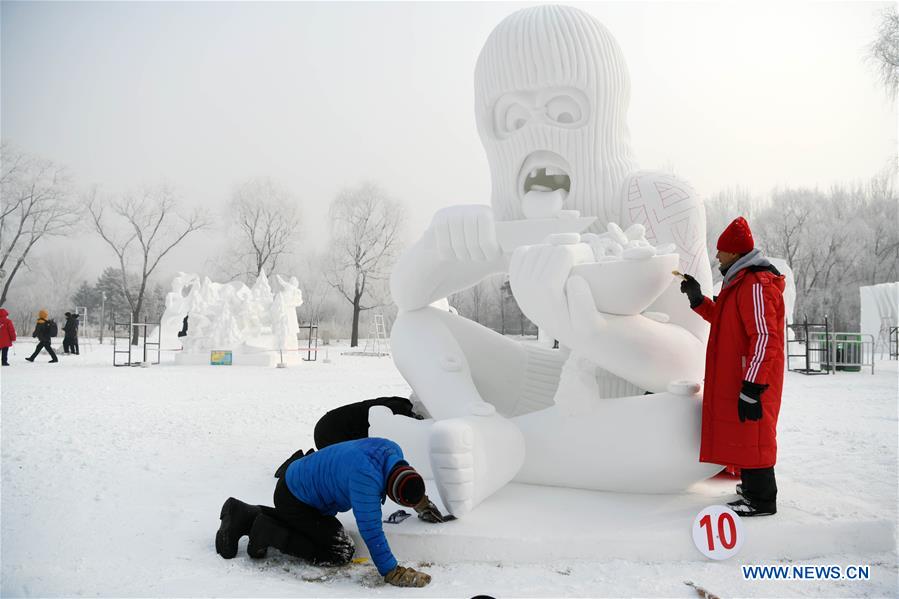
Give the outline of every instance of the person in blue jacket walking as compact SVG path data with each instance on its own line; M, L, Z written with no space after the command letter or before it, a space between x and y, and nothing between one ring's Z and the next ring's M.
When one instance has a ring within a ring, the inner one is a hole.
M430 583L430 575L399 565L392 553L383 532L381 506L387 497L401 505L414 508L421 519L431 522L443 522L443 517L427 496L423 479L404 459L401 448L395 442L382 438L367 438L334 444L292 462L277 483L274 494L274 507L248 505L232 497L224 503L220 514L221 524L216 536L216 551L225 559L235 558L239 539L248 534L247 554L254 558L264 558L270 546L286 554L308 560L317 565L343 565L351 560L356 547L335 515L352 509L360 533L380 574L392 585L408 587L422 587Z

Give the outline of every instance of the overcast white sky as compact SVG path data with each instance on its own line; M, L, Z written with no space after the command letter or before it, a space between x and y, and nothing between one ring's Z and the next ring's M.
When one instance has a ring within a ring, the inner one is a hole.
M305 241L319 248L326 241L327 205L341 187L370 178L409 206L409 238L417 237L437 208L458 203L489 203L489 173L473 117L473 72L477 54L490 31L502 18L528 3L2 3L2 136L20 147L67 165L81 186L97 183L111 192L165 180L175 185L185 200L219 212L234 183L253 176L268 175L296 192L305 214ZM870 178L896 154L898 117L864 58L877 27L877 14L888 3L744 3L616 2L575 4L608 25L623 49L633 83L629 125L642 168L672 167L705 195L736 184L761 193L779 184L819 186ZM168 258L165 271L198 269L220 241L207 234ZM88 277L113 260L96 241L85 239L83 247L92 257Z

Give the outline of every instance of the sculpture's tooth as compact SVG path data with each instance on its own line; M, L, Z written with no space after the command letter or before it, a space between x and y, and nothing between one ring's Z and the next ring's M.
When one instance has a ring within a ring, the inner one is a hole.
M538 169L534 168L530 173L530 177L532 178L536 178L538 175Z
M549 187L545 186L536 184L532 184L529 189L532 191L549 192L553 190Z
M564 172L559 169L552 167L547 167L545 170L546 175L549 176L561 175Z

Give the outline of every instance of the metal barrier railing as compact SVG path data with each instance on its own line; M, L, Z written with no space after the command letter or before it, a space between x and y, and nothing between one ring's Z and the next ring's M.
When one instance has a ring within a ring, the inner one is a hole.
M129 322L114 321L113 332L113 365L117 367L124 366L144 366L150 364L161 364L161 328L160 323L133 323L133 319L129 314ZM148 331L151 326L155 326L157 333L156 341L149 340ZM139 343L142 336L142 345L132 346L132 339L136 330ZM153 351L157 354L155 361L148 360L148 353ZM124 363L119 363L119 355L126 355ZM135 354L139 355L141 359L134 360ZM128 336L118 334L126 331ZM125 344L120 348L120 342Z
M838 371L859 372L862 368L871 367L871 374L874 374L875 348L875 340L873 335L853 332L830 332L826 344L829 348L829 353L824 367L832 373Z
M857 372L866 367L870 367L873 375L875 355L875 335L851 332L838 332L830 330L826 316L823 324L811 324L807 322L787 326L786 356L788 370L805 374L834 374L838 371ZM798 346L798 353L794 353L794 346Z
M825 316L824 324L808 323L807 319L801 324L791 324L786 326L787 332L785 336L786 342L787 370L808 375L829 374L828 369L824 366L830 353L830 332L828 320ZM796 364L801 362L801 366Z

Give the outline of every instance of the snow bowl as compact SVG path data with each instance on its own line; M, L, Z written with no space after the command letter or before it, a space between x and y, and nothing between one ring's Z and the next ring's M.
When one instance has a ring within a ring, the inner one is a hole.
M677 268L679 258L677 254L666 254L641 260L632 260L626 259L604 262L580 264L573 267L570 275L583 277L589 285L597 308L600 312L619 315L633 315L640 314L650 306L672 282L671 271Z

